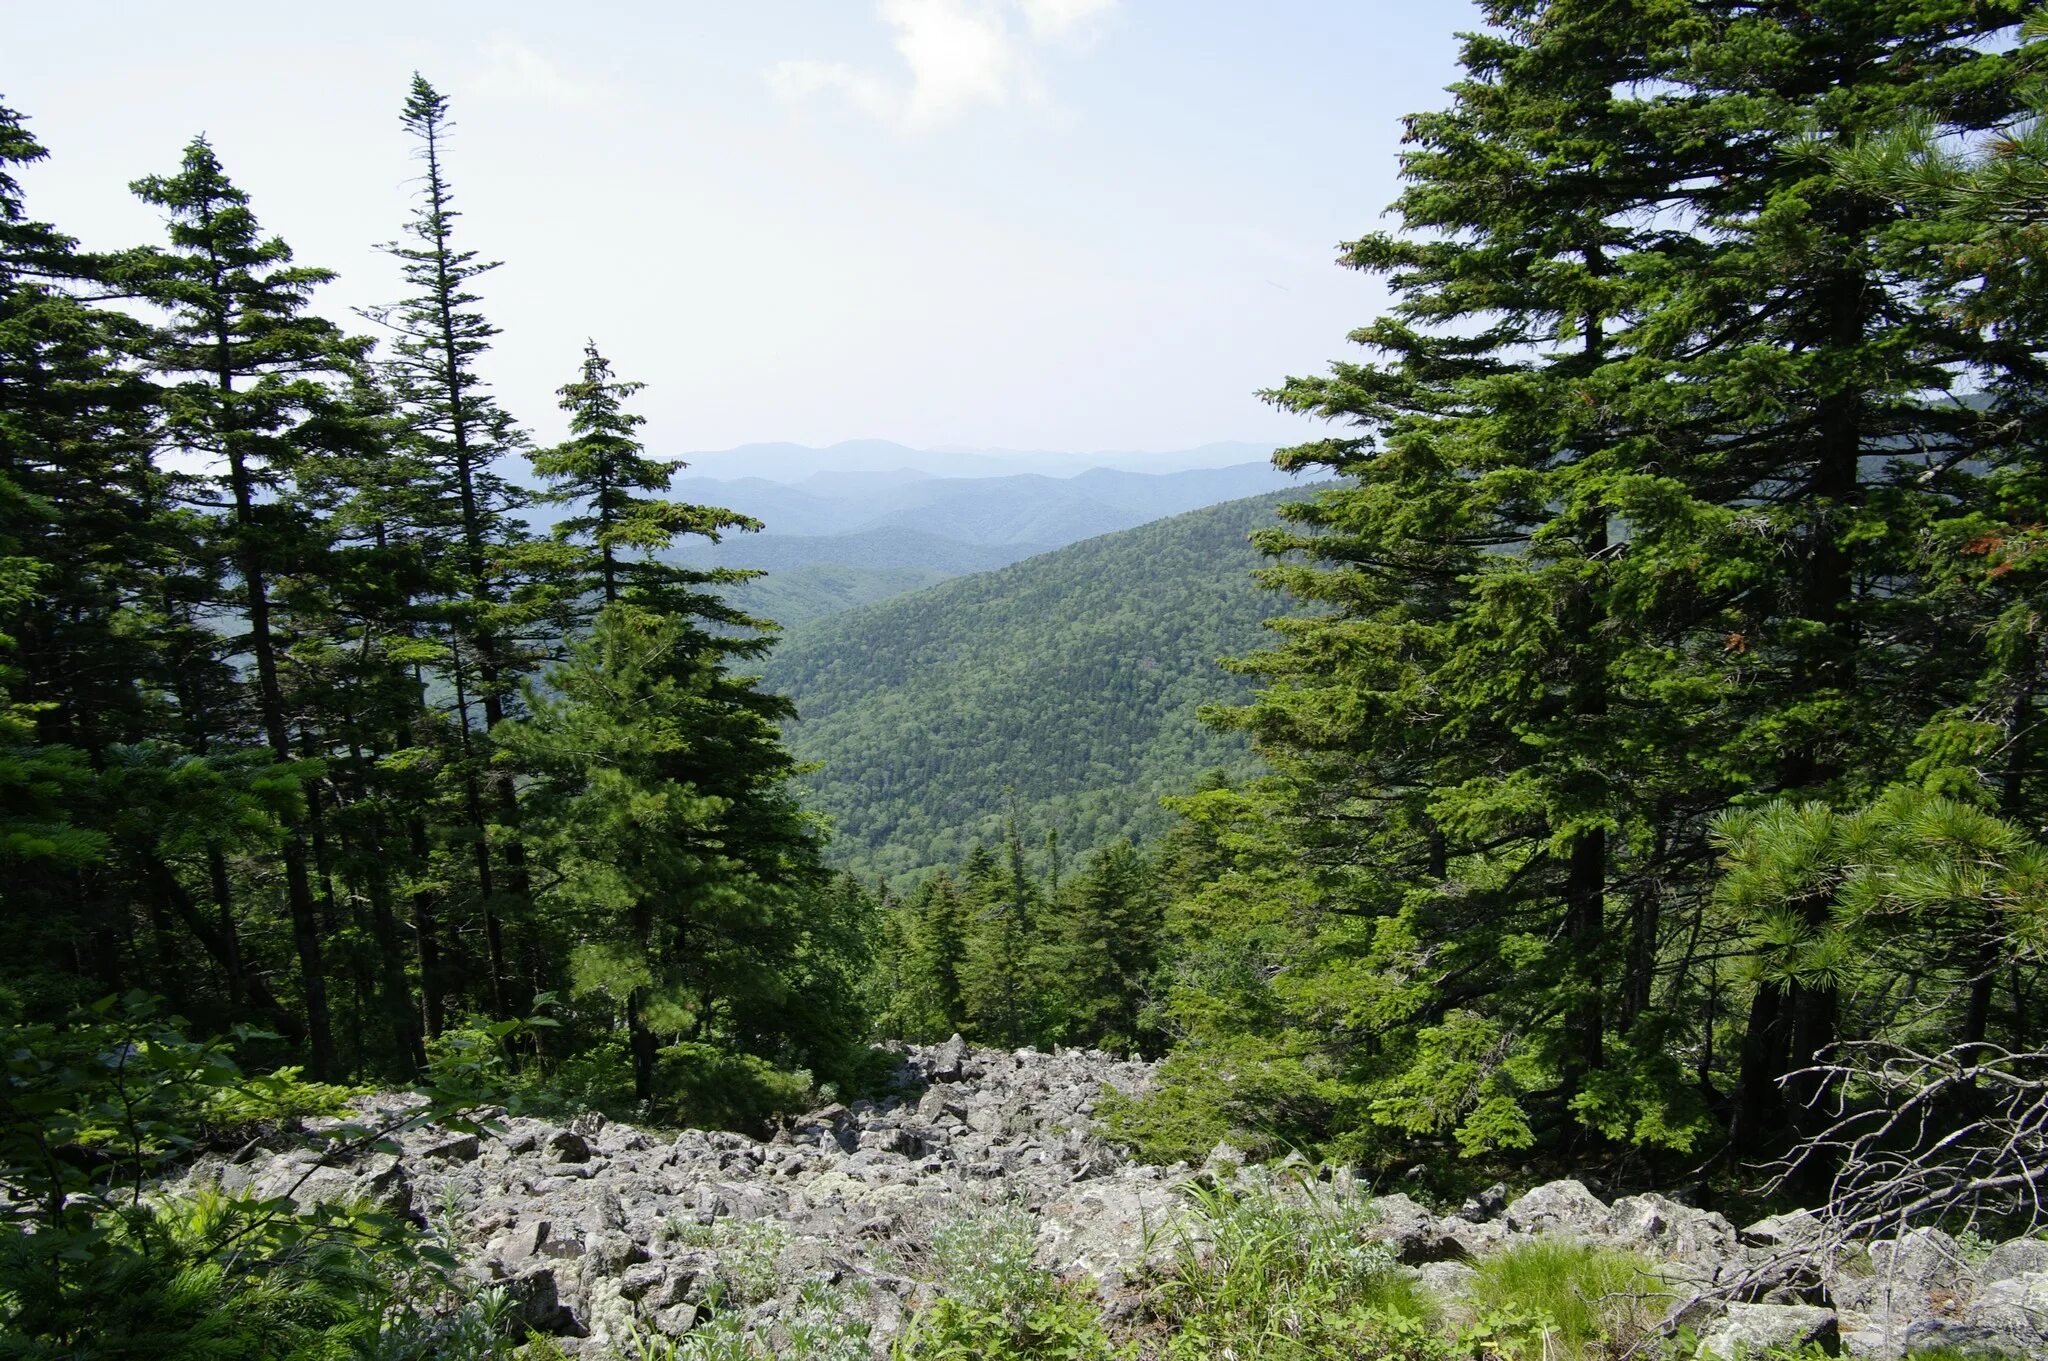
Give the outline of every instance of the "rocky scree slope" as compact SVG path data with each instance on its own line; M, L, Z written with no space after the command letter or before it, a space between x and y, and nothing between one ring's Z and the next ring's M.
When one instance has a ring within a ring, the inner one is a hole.
M1285 1187L1290 1174L1328 1179L1317 1195L1365 1196L1365 1189L1344 1169L1253 1169L1223 1146L1200 1168L1134 1164L1100 1135L1092 1118L1106 1090L1137 1094L1150 1084L1151 1066L1090 1051L973 1050L957 1037L944 1045L905 1050L886 1099L828 1106L790 1122L766 1142L729 1132L651 1133L588 1114L563 1125L511 1116L483 1136L416 1127L397 1137L397 1149L327 1166L320 1149L255 1147L195 1164L187 1183L301 1200L367 1200L434 1226L478 1279L501 1288L529 1325L561 1338L566 1353L603 1356L650 1332L679 1336L701 1326L744 1327L778 1349L819 1325L880 1357L930 1291L934 1234L981 1212L1030 1217L1040 1267L1101 1283L1106 1296L1185 1240L1188 1187L1233 1182ZM1826 1261L1800 1259L1812 1218L1782 1215L1739 1230L1725 1218L1652 1193L1604 1202L1578 1180L1543 1184L1511 1200L1500 1186L1441 1216L1402 1194L1374 1196L1371 1231L1397 1263L1454 1311L1476 1275L1471 1262L1537 1239L1558 1237L1636 1252L1656 1261L1704 1356L1732 1358L1806 1345L1888 1360L1942 1345L1985 1356L2048 1357L2048 1240L2020 1240L1972 1254L1939 1230L1923 1229Z

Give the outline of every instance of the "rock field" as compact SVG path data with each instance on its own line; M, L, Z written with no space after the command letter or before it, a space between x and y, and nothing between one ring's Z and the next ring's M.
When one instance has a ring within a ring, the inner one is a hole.
M957 1039L905 1052L889 1099L830 1106L793 1121L765 1142L726 1132L649 1133L587 1114L564 1125L511 1116L484 1137L417 1128L400 1136L401 1153L372 1153L329 1167L312 1148L253 1149L196 1163L187 1180L301 1199L365 1198L436 1227L478 1277L500 1286L532 1325L562 1338L565 1351L603 1356L638 1329L677 1335L720 1318L740 1318L771 1339L803 1326L807 1311L858 1312L876 1355L883 1355L922 1292L934 1230L978 1211L1004 1207L1035 1220L1039 1263L1114 1287L1169 1241L1191 1180L1253 1176L1223 1147L1201 1168L1133 1163L1095 1132L1092 1117L1105 1090L1142 1091L1151 1069L1094 1052L973 1050ZM1807 1343L1884 1361L1941 1345L1987 1356L2048 1357L2048 1240L2021 1240L1974 1252L1936 1230L1921 1229L1839 1260L1823 1261L1691 1311L1702 1355L1731 1359L1769 1345ZM1511 1200L1499 1187L1450 1214L1434 1214L1402 1193L1375 1197L1375 1231L1424 1286L1454 1306L1475 1259L1542 1234L1624 1247L1659 1260L1681 1299L1730 1284L1797 1255L1811 1222L1789 1215L1739 1229L1723 1217L1651 1193L1603 1202L1577 1180L1543 1184ZM1329 1189L1364 1194L1339 1170Z

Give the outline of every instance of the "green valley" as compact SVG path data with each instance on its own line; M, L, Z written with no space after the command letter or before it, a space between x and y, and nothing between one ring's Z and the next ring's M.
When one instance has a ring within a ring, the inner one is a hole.
M1158 798L1188 788L1206 769L1245 769L1249 750L1240 738L1207 728L1197 716L1203 705L1245 698L1248 688L1215 663L1256 647L1279 598L1258 588L1250 574L1260 559L1246 536L1270 522L1280 501L1306 494L1296 490L1242 499L1089 540L1012 565L790 630L765 663L766 687L792 697L801 717L787 732L798 758L823 766L810 778L816 806L834 818L838 856L851 867L894 875L956 860L979 839L993 840L1012 802L1024 825L1080 847L1159 830L1167 820Z

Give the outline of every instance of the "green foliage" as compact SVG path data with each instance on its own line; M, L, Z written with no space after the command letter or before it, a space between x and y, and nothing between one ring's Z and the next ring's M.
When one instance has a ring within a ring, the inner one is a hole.
M1479 1259L1471 1297L1483 1313L1528 1321L1520 1327L1504 1329L1506 1355L1535 1360L1605 1356L1640 1343L1661 1321L1671 1291L1647 1261L1626 1253L1562 1240L1537 1240Z
M956 1032L988 1043L1090 1046L1128 1054L1152 1047L1158 1038L1148 1014L1163 937L1163 898L1155 863L1124 840L1086 857L1077 872L1065 873L1055 837L1049 843L1038 875L1013 823L1000 854L978 847L954 873L942 871L922 881L907 899L880 905L869 978L878 1032L892 1038L936 1042Z
M320 1357L414 1356L455 1354L436 1341L474 1328L474 1311L489 1305L455 1298L446 1256L407 1224L370 1206L325 1204L302 1210L289 1199L162 1191L157 1179L203 1143L336 1108L335 1089L302 1085L290 1071L253 1079L243 1077L224 1043L190 1041L153 999L138 996L103 1001L63 1024L10 1022L0 1040L7 1056L0 1109L0 1355L12 1357ZM473 1085L475 1070L457 1061L436 1074L426 1107L385 1125L344 1122L328 1131L332 1156L345 1158L377 1146L404 1124L432 1119L463 1128L468 1110L491 1094Z
M721 1046L697 1041L666 1045L659 1051L657 1086L665 1105L682 1121L697 1126L760 1130L778 1116L799 1113L816 1102L817 1090L811 1073L804 1070L785 1070L759 1055L733 1052Z
M1724 815L1715 828L1728 871L1718 887L1719 903L1749 930L1756 973L1768 980L1853 992L1871 969L1930 978L1948 974L1954 988L1967 988L1979 968L1978 942L2001 941L2006 964L2035 956L2048 942L2048 851L2022 829L1968 804L1908 787L1892 789L1867 806L1842 813L1818 803L1780 801ZM1915 1041L1919 1036L1895 1032L1890 1038Z
M922 589L960 574L938 566L869 566L832 562L811 562L785 570L775 571L723 588L721 596L751 617L774 621L783 628L792 630L808 623Z
M565 564L569 594L602 606L626 601L650 608L744 627L748 619L727 607L705 588L734 578L731 572L693 571L656 558L682 535L698 535L715 542L727 529L760 529L760 522L728 511L663 500L640 493L666 491L681 463L646 458L636 432L645 419L626 410L626 402L645 385L615 380L609 362L588 342L580 378L560 390L561 406L569 416L571 439L531 454L534 473L551 485L542 502L578 508L552 525L553 538L566 545L584 541Z
M782 1282L780 1259L789 1244L788 1230L777 1221L719 1218L706 1225L672 1220L663 1231L674 1242L715 1250L717 1258L714 1307L723 1302L742 1307L758 1304L774 1296Z
M1427 1321L1427 1312L1411 1284L1400 1277L1392 1254L1365 1234L1373 1216L1368 1200L1327 1194L1312 1182L1294 1185L1262 1184L1195 1190L1190 1218L1180 1226L1174 1261L1158 1285L1152 1308L1168 1338L1167 1355L1191 1359L1228 1355L1255 1361L1340 1355L1351 1338L1377 1332L1393 1318Z
M819 834L785 788L794 763L778 741L774 724L784 705L724 668L722 646L687 620L623 601L600 610L591 630L530 696L531 718L500 730L498 744L534 780L526 795L528 842L545 853L550 872L538 895L568 938L576 993L604 998L628 1026L636 1100L657 1097L657 1051L682 1041L668 1067L710 1115L720 1101L735 1109L774 1099L771 1063L792 1060L828 1072L850 1061L850 972L842 956L857 944L830 920L839 903L819 861ZM768 1062L724 1062L724 1055L751 1055Z
M1037 1227L1033 1218L1017 1209L993 1209L947 1223L933 1233L933 1264L941 1294L917 1314L891 1352L896 1361L1035 1361L1110 1361L1136 1353L1111 1345L1091 1295L1079 1286L1063 1282L1032 1263Z
M1343 262L1386 282L1393 306L1352 336L1363 353L1267 394L1281 408L1334 422L1328 437L1278 454L1280 465L1339 477L1258 539L1279 560L1261 575L1295 602L1272 647L1238 664L1261 688L1225 721L1251 738L1270 775L1181 799L1194 871L1173 879L1163 1023L1181 1044L1157 1093L1119 1118L1151 1147L1184 1147L1220 1128L1241 1145L1292 1142L1362 1158L1534 1158L1612 1141L1661 1168L1732 1143L1742 1156L1785 1146L1811 1093L1787 1078L1819 1047L1883 1027L1922 968L1953 982L1918 1011L1930 1038L2019 1040L2034 1022L2036 994L1996 979L2002 939L1959 863L1890 881L1872 911L1902 925L1876 958L1828 926L1830 894L1812 891L1754 913L1715 893L1717 814L1779 798L1853 809L1906 781L2036 826L2048 792L2034 738L2042 695L2036 511L2039 318L2012 295L2029 272L1994 213L2029 225L2030 195L1988 167L2038 102L2036 40L2011 45L2019 3L1848 6L1813 15L1707 4L1538 0L1488 6L1447 108L1408 120L1397 228L1350 244ZM1842 152L1904 127L1933 131L1925 155L1963 148L1954 192L1933 207L1844 165Z

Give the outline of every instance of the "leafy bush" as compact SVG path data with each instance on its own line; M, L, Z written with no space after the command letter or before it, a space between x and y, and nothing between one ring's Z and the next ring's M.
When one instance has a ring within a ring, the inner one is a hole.
M764 1058L707 1044L683 1043L668 1046L660 1051L656 1088L679 1122L697 1126L736 1129L759 1128L778 1115L801 1111L809 1105L814 1085L809 1072L783 1070Z

